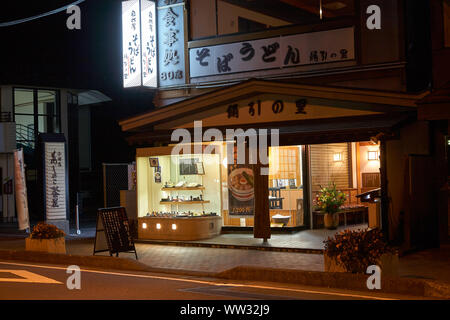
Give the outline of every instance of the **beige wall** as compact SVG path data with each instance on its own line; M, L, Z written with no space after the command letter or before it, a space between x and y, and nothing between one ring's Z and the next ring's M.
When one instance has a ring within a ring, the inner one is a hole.
M369 161L368 158L368 152L371 151L377 151L379 155L380 150L379 145L375 145L371 146L360 146L359 150L360 154L360 170L361 174L364 173L379 173L380 165L380 161L378 160L373 160Z
M191 0L190 5L190 36L193 40L205 37L216 36L216 1L210 0Z

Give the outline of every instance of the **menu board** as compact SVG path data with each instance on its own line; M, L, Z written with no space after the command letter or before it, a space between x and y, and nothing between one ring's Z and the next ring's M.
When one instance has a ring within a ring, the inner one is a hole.
M229 208L229 216L253 216L255 204L254 201L254 173L251 166L233 164L228 166L228 186Z
M137 260L137 255L133 239L131 238L129 223L124 207L116 207L112 208L98 209L96 234L94 246L94 254L100 252L109 251L111 256L115 253L117 257L120 252L134 252Z

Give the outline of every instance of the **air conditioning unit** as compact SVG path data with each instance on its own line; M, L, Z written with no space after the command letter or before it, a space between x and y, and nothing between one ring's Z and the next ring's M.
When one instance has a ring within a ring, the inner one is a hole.
M0 122L0 153L9 153L13 152L16 148L16 126L15 122Z

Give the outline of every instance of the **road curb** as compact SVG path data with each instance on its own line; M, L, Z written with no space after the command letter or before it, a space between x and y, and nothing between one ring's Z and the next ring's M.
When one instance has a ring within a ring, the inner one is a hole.
M367 292L374 292L368 289L366 283L369 275L334 272L304 271L289 269L283 269L265 268L249 266L239 266L217 274L217 277L227 279L264 281L286 283L293 283L308 286L312 286L352 290ZM450 283L442 282L431 280L403 278L384 276L381 280L381 290L378 292L406 295L411 295L423 297L439 298L450 299Z
M243 280L262 281L297 284L306 286L353 290L365 292L374 292L366 288L366 283L368 276L363 274L341 273L268 268L249 266L240 266L220 272L205 272L201 271L151 267L134 259L105 256L87 256L26 251L0 250L0 260L11 260L25 262L42 263L62 265L76 265L82 267L98 268L115 270L149 272L167 274L235 280ZM380 292L413 296L450 299L450 283L431 280L390 277L386 276L382 278Z
M314 254L318 254L322 255L324 251L323 249L293 248L295 247L275 247L260 245L247 245L225 244L216 243L194 242L177 241L161 240L135 240L135 243L145 244L162 245L166 245L186 247L216 248L231 249L252 250L265 251L282 252L295 253Z
M217 273L206 272L191 270L160 268L151 267L143 263L133 259L107 256L88 256L50 253L26 251L4 250L0 250L0 260L11 260L25 262L65 265L76 265L82 267L86 267L107 269L127 271L137 271L159 273L183 275L187 276L210 277L216 277Z

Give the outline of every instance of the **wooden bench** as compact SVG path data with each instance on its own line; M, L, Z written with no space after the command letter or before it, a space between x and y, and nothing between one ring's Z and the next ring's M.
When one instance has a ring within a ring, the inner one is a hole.
M339 226L343 226L359 224L364 224L368 219L368 207L361 205L347 205L343 206L339 212ZM319 229L324 227L324 212L318 211L313 211L313 229Z

